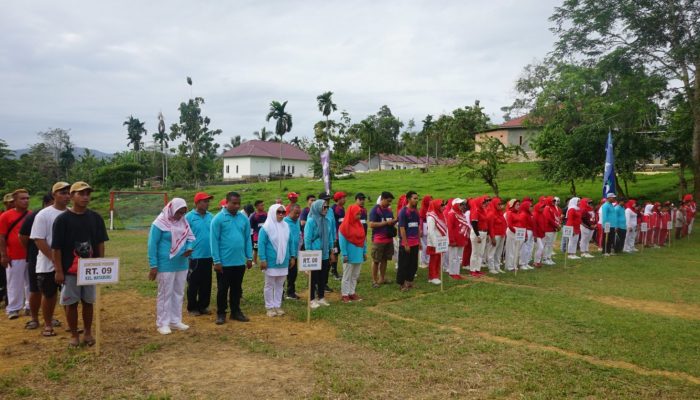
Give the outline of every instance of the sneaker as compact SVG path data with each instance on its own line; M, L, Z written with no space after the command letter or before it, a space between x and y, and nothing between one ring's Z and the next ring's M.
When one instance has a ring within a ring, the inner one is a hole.
M310 304L310 308L312 309L316 309L320 307L320 305L317 300L313 299L315 300L311 300Z
M217 318L215 323L218 325L220 325L224 324L226 320L225 315L226 314L221 314L217 315Z
M277 316L277 312L273 309L268 309L266 313L267 316L270 317L275 317Z
M333 288L332 290L327 284L324 290L326 292L331 293L333 292Z
M347 303L351 302L351 300L349 296L347 295L343 295L342 297L342 301L343 303Z
M506 273L506 271L500 268L496 271L499 273L504 274Z
M439 285L441 284L441 280L436 278L429 281L429 283L431 283L435 285Z
M200 314L203 315L210 315L213 313L207 308L206 308L202 310L199 310Z
M363 300L360 296L355 293L349 296L350 300L355 301L361 301Z
M239 311L239 312L230 315L230 319L235 320L241 322L248 322L250 321L248 317L246 317L243 313Z
M8 313L8 318L11 320L19 318L19 312L17 311L13 311Z
M286 314L286 312L281 308L276 308L275 311L278 316L281 316Z
M182 331L189 329L189 326L181 322L180 322L176 324L171 324L170 327Z
M482 275L479 272L475 271L471 271L470 274L470 276L475 277L479 277Z
M586 258L594 258L594 256L589 253L583 253L581 256L581 257Z
M450 279L451 278L455 280L463 280L462 276L460 275L450 275Z
M191 310L193 311L188 311L188 315L193 316L199 316L203 314L200 311L196 310Z
M569 254L568 259L572 259L574 260L582 258L578 256L577 257L574 253L574 255L570 255Z
M290 300L298 300L300 299L298 295L295 293L291 293L293 294L287 294L285 297L285 299Z
M317 301L318 303L319 304L325 306L330 306L330 303L324 298L322 298Z
M157 330L160 334L165 335L171 334L172 332L170 328L171 327L165 326L160 326L162 327L158 327Z

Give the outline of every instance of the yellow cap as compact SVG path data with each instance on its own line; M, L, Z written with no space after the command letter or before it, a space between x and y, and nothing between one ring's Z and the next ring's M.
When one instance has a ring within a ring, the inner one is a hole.
M88 190L92 191L92 189L90 185L83 181L79 181L74 183L73 183L70 188L70 193L79 192L84 190Z
M66 182L58 182L54 184L52 188L52 193L54 193L62 190L71 187L71 184Z
M8 203L13 201L13 197L12 193L7 193L9 194L5 194L3 198L3 202L4 202Z

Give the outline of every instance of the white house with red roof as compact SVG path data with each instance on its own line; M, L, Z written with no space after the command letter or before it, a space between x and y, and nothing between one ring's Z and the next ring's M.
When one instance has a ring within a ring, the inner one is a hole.
M312 160L308 154L296 146L286 143L251 140L242 143L238 146L223 153L223 180L231 180L255 177L265 177L282 175L297 177L312 176ZM280 151L281 153L281 164L280 161Z

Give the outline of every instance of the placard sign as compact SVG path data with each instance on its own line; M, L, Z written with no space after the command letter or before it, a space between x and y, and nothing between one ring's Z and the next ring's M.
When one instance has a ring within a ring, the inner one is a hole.
M437 239L437 240L435 248L437 253L444 253L448 251L449 241L448 237L441 237Z
M525 228L515 228L515 240L519 242L525 242L526 230Z
M322 269L322 254L321 250L315 250L311 251L299 251L298 262L299 271L317 271Z
M80 258L78 264L77 286L113 283L117 283L119 280L119 258Z
M673 228L673 223L672 221L668 221L667 224L667 230L672 230Z
M565 238L572 238L573 236L573 226L564 226L562 229L562 236Z
M647 232L648 230L648 223L644 222L642 223L641 224L641 232Z
M611 226L609 222L604 224L604 233L609 233L611 229Z

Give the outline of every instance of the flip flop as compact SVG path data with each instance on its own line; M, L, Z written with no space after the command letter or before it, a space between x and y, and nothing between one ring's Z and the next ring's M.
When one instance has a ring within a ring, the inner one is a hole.
M83 341L82 344L83 345L90 347L94 346L96 344L96 340L94 338L90 338Z
M25 329L31 330L36 329L39 327L39 322L35 320L29 320L25 325Z
M45 327L42 332L42 336L45 337L51 337L56 336L56 334L53 329L54 328L49 327Z
M63 324L57 319L53 319L52 322L52 326L55 327L59 327Z

